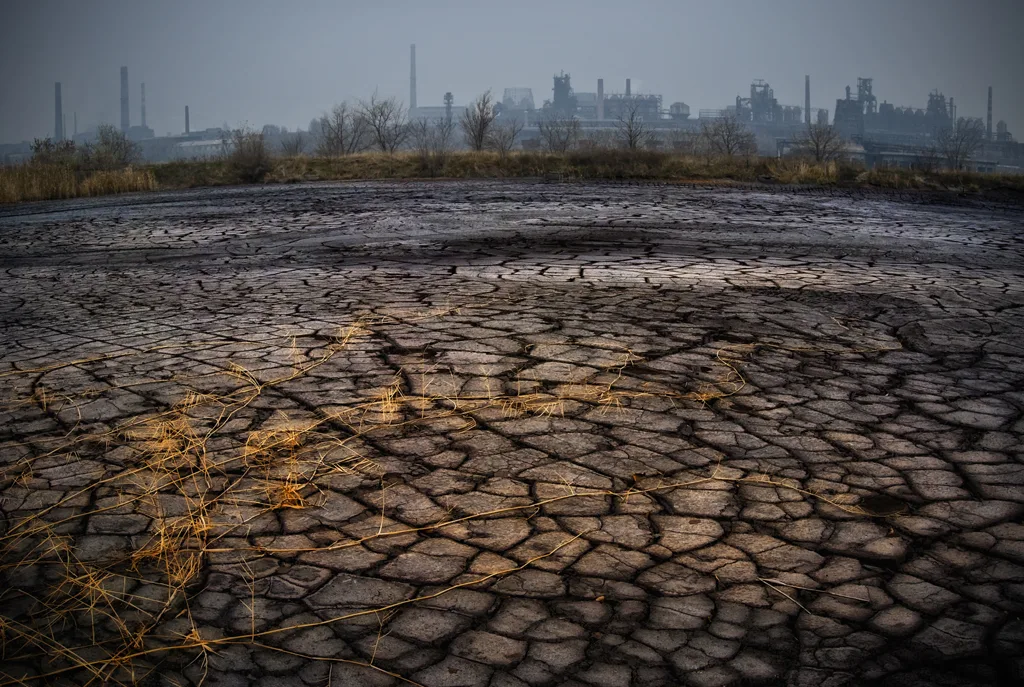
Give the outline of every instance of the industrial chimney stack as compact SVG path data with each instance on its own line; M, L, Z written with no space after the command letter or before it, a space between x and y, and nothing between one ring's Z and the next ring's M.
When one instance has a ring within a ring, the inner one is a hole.
M122 66L120 71L121 85L121 131L126 133L130 126L129 100L128 79L128 71L126 66Z
M627 77L626 81L625 90L625 96L630 98L631 94L631 79Z
M597 86L597 120L604 120L604 86L603 79L598 79Z
M141 85L141 125L144 129L146 126L146 107L145 86L144 81Z
M189 106L185 106L185 133L187 136L190 132L190 123Z
M62 106L61 82L55 82L55 114L54 135L55 143L64 140L64 133Z
M987 138L989 141L993 140L993 91L992 86L988 86L987 120Z
M411 44L410 49L410 91L409 108L410 112L414 111L417 107L416 96L416 59L415 44Z
M811 123L811 107L810 84L810 79L809 75L805 75L805 124L809 126Z

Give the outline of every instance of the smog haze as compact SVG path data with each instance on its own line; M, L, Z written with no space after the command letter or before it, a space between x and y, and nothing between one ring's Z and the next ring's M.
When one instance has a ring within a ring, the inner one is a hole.
M975 4L942 0L827 2L805 0L700 2L649 0L630 3L521 1L516 3L451 0L359 2L231 0L146 3L111 0L89 2L12 0L3 4L7 37L2 45L0 142L14 142L53 134L53 82L61 82L68 129L76 112L79 130L119 120L119 67L129 67L132 124L139 123L139 83L146 83L148 124L158 136L184 131L184 106L191 107L192 128L276 124L298 129L336 103L373 94L409 99L409 44L417 44L419 105L439 105L448 90L461 105L489 88L499 97L505 87L531 87L538 105L551 97L551 75L565 70L577 91L594 91L597 78L604 78L606 92L620 92L629 76L636 91L664 94L665 103L684 101L693 109L725 107L747 91L753 79L767 79L780 103L803 105L804 74L812 75L812 106L832 110L848 84L856 88L857 77L873 77L877 100L923 109L933 88L955 98L961 116L985 117L987 86L994 86L995 120L1005 120L1013 132L1024 132L1024 92L1018 87L1024 70L1024 43L1020 39L1024 9L1017 0L989 0Z

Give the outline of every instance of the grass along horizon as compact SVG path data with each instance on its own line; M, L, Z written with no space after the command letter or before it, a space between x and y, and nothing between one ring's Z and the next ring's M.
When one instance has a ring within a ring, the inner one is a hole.
M671 152L600 149L560 153L519 151L504 154L488 151L463 151L446 153L440 160L415 151L361 153L332 157L310 156L231 155L212 160L193 160L131 165L123 169L81 170L68 163L36 162L0 168L0 202L5 204L136 192L261 183L294 183L308 181L463 178L467 179L551 177L562 179L762 182L801 185L823 185L974 192L993 190L1024 191L1024 175L883 168L869 170L857 163L844 161L815 162L807 159L734 156L685 155Z

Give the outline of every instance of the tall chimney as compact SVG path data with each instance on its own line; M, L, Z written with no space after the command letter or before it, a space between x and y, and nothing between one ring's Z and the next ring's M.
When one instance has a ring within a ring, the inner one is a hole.
M415 44L411 44L410 49L410 93L409 108L410 112L415 110L417 108L416 95L416 59Z
M74 131L73 138L77 138L77 112L76 110L73 114L73 121Z
M597 84L597 120L604 120L604 87L603 78L599 78Z
M626 81L625 94L628 98L631 94L631 79L627 77Z
M55 109L54 132L54 138L55 142L63 140L64 136L61 84L60 82L55 82Z
M121 128L122 132L126 132L130 126L129 99L128 80L128 71L126 66L122 66L120 71L121 85Z
M988 86L987 120L987 139L991 141L993 138L993 91L992 86Z
M144 129L146 126L146 105L145 90L145 86L144 81L141 85L141 125Z
M189 106L185 105L185 133L186 135L190 133L190 123Z
M809 75L805 75L805 124L810 125L811 123L811 106L810 83L810 79Z

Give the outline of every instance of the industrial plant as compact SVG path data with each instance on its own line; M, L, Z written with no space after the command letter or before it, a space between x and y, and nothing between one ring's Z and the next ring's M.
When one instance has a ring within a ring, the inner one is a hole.
M804 76L804 102L800 105L780 103L770 83L757 78L732 102L720 108L699 109L694 118L689 105L679 99L668 104L661 94L636 91L627 77L621 90L606 87L604 79L597 78L594 91L577 91L568 72L553 74L551 96L538 104L531 87L506 87L494 106L499 119L515 119L524 126L519 141L524 149L538 146L540 127L545 119L568 118L576 121L585 140L603 130L613 131L627 114L639 119L653 134L654 146L665 140L672 131L697 132L708 122L733 117L753 132L760 155L786 155L793 151L809 125L831 125L847 142L847 156L862 161L870 167L878 164L908 166L935 147L936 137L960 120L954 99L934 89L922 99L923 107L900 105L877 99L872 78L857 78L855 91L848 85L832 109L812 106L811 76ZM139 83L139 117L133 125L128 67L120 69L120 128L129 139L138 143L146 160L157 161L211 157L222 154L229 133L219 126L197 130L191 126L189 106L184 104L181 134L158 137L146 122L146 83ZM993 91L989 86L984 141L969 165L977 170L1024 169L1024 150L1001 120L993 126ZM416 67L416 45L410 45L408 115L411 120L458 120L464 111L450 91L443 94L438 105L420 105L417 96ZM55 84L53 139L87 143L94 132L78 132L77 113L73 113L72 132L68 131L60 82ZM0 146L0 154L6 164L28 158L28 144Z

